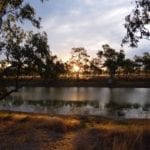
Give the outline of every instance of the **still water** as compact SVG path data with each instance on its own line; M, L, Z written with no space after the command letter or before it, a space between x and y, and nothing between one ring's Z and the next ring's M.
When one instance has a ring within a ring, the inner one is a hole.
M0 102L0 110L24 111L25 112L35 112L53 114L66 114L73 115L71 114L90 115L96 115L112 117L133 118L150 118L150 88L110 88L88 87L66 87L58 88L36 87L23 87L19 92L15 93L8 97L4 100Z

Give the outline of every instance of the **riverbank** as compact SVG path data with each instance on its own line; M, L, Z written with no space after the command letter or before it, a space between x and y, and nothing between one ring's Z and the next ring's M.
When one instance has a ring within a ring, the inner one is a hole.
M111 149L112 150L146 150L150 149L150 120L143 119L117 120L113 120L108 118L92 116L65 116L61 115L53 116L38 114L0 111L0 149L5 149L10 150L14 149L29 150L33 149L40 150L62 150L60 149L67 150L93 150L98 149L107 150Z
M41 80L34 79L30 80L20 79L18 83L21 86L39 87L111 87L115 88L122 87L133 87L146 88L150 88L150 78L141 78L135 77L137 78L131 78L127 79L121 78L117 78L111 83L110 83L108 78L89 79L68 79L50 80ZM14 86L16 85L16 81L14 80L2 80L1 82L0 80L1 85L6 86Z

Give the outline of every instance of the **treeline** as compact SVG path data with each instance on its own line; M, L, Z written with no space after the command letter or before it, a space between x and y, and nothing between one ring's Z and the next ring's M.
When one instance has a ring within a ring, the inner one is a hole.
M71 51L72 56L68 62L67 63L67 72L70 72L75 71L75 72L78 78L81 75L88 75L97 76L103 74L110 75L111 78L114 78L115 75L122 76L120 75L124 75L127 77L131 75L132 74L143 75L148 76L150 73L150 53L148 52L143 53L143 54L144 55L140 56L135 55L133 59L127 58L126 57L124 50L122 50L118 51L114 49L107 44L103 45L102 46L102 50L99 50L97 53L97 57L92 59L90 57L85 49L81 47L82 48L72 48L72 53ZM76 69L74 70L74 66L76 66Z
M71 55L70 59L66 62L61 61L56 55L53 55L48 44L47 34L44 32L40 33L40 32L36 33L32 31L26 31L17 24L17 19L15 16L9 15L6 20L1 27L0 38L0 55L2 54L6 59L0 62L0 76L1 80L4 78L13 77L17 80L21 77L33 76L34 77L40 77L47 80L56 79L64 77L72 77L79 78L82 76L98 76L102 74L108 74L112 79L116 75L126 75L127 77L131 74L141 74L148 75L150 72L150 53L148 52L144 53L143 56L136 56L132 59L126 58L125 53L123 50L118 51L114 49L110 46L106 44L102 46L102 50L97 51L97 57L92 59L88 54L86 49L82 47L72 48Z
M108 74L112 79L116 75L126 75L127 77L131 74L142 74L146 76L150 73L150 54L148 51L141 56L136 56L132 59L126 58L125 54L123 50L117 51L106 44L102 46L102 50L97 52L97 57L92 59L87 53L86 49L81 47L76 48L72 48L71 53L70 59L66 62L62 62L57 56L52 54L49 47L48 42L47 35L45 32L41 33L40 32L36 33L33 31L25 31L22 25L28 21L36 28L40 30L40 21L41 19L36 16L36 12L31 4L27 4L22 0L16 0L16 2L8 1L1 2L0 7L0 56L7 58L0 62L0 81L5 78L12 77L17 80L21 77L31 76L35 77L39 76L43 79L57 79L61 77L72 77L79 78L82 76L98 76L102 74Z
M35 34L29 33L30 35L25 44L21 44L13 45L13 40L10 36L5 43L11 43L10 45L6 44L7 46L7 59L0 62L0 66L1 78L6 78L13 77L17 78L22 77L39 77L43 79L50 80L61 78L91 78L98 77L102 75L109 75L112 79L116 76L123 76L127 78L131 75L141 75L147 77L150 73L150 53L146 52L141 56L135 55L133 59L127 58L126 57L124 50L117 51L111 47L107 44L102 46L102 50L98 50L96 58L91 58L88 54L85 48L81 47L76 48L72 48L71 55L70 59L66 62L62 62L56 55L52 55L49 49L47 42L47 37L45 33L40 34L40 33ZM20 37L18 40L20 41Z

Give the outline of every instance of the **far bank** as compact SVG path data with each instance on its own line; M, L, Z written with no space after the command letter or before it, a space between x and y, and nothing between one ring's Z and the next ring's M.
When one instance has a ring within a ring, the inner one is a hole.
M150 78L137 78L139 77L124 79L126 78L116 78L112 81L111 82L107 76L107 78L105 77L106 78L90 79L54 79L37 79L31 78L33 79L28 79L22 78L17 81L17 83L19 86L44 87L111 87L115 88L122 87L126 88L130 87L141 88L150 88ZM14 79L3 79L5 80L0 80L1 85L4 86L15 86L16 84L16 80Z

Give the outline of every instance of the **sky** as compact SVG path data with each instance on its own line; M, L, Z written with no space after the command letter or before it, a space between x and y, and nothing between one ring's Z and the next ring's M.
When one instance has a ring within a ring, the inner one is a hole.
M46 32L48 36L48 40L50 47L51 51L55 54L60 58L65 61L71 57L71 49L74 47L83 47L87 50L88 54L92 57L96 57L97 51L103 49L100 47L104 44L108 44L112 47L118 50L122 49L120 45L123 38L126 32L123 24L125 23L124 20L125 16L129 14L133 10L134 6L133 0L118 0L114 1L110 0L49 0L42 4L37 0L26 0L33 4L36 10L37 16L43 17L41 24L42 28L41 30ZM131 48L127 45L123 47L128 58L129 57L133 57L136 53L136 55L140 55L144 52L149 50L149 42L144 40L139 43L138 48Z

